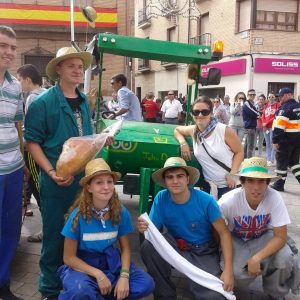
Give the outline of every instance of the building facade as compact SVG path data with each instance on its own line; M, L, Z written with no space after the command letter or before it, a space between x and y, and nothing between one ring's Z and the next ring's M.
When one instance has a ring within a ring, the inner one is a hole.
M237 92L254 88L259 93L277 92L283 86L290 86L296 95L300 94L300 65L299 0L194 0L201 15L196 21L179 15L175 17L167 16L147 19L149 6L146 0L136 2L136 36L150 38L192 43L211 44L217 39L224 41L224 57L220 62L209 64L221 68L222 74L221 83L217 86L199 87L200 93L214 97L218 94L222 96L228 93L232 99ZM165 68L162 63L150 61L147 69L142 69L140 64L136 64L136 87L142 89L142 93L150 89L155 91L156 95L162 95L166 91L171 89L184 93L186 78L186 65L173 65L169 68ZM189 0L165 0L171 5L176 5L180 8ZM203 73L207 72L209 66L202 66Z
M47 64L55 55L58 49L66 46L70 46L71 37L70 8L70 0L14 0L10 1L0 1L0 22L12 27L17 32L17 46L18 44L17 58L11 71L14 75L17 69L22 65L27 63L31 63L37 66L42 75L46 77L45 68ZM95 34L103 32L109 32L127 35L133 35L134 29L134 2L125 0L82 0L74 0L74 18L75 32L74 37L76 42L83 51L87 43L92 39ZM133 84L130 80L132 72L127 58L108 55L104 54L104 67L102 87L102 96L110 96L112 92L110 84L110 79L113 74L120 73L124 73L129 79L129 84ZM97 12L97 18L95 22L95 28L91 28L80 12L80 6L92 6ZM92 76L92 86L97 86L98 80L98 75Z

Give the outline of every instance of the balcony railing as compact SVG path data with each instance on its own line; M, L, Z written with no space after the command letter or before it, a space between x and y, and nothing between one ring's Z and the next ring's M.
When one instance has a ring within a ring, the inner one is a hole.
M210 33L206 33L195 37L190 38L189 41L190 44L197 44L202 45L211 46L211 35Z
M138 24L139 28L145 28L151 25L151 21L149 15L149 7L144 7L144 8L138 11Z
M138 70L141 71L149 71L150 69L150 61L145 59L138 59Z

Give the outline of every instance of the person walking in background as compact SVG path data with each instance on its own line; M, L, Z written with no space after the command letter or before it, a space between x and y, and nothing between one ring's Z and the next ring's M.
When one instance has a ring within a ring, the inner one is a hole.
M255 136L255 149L257 145L258 151L258 156L262 157L263 149L264 134L262 122L262 115L265 105L266 98L264 94L261 94L258 98L256 105L256 110L258 111L259 115L257 122Z
M206 96L201 96L191 105L191 112L195 125L185 126L179 126L175 128L174 135L180 144L181 154L185 160L191 160L192 155L194 154L202 167L203 174L205 179L204 186L204 190L210 194L211 187L217 187L217 193L216 197L220 197L231 189L235 188L236 182L233 176L239 170L243 157L243 148L239 139L232 129L224 124L218 122L212 115L213 105L210 99ZM192 154L189 146L185 139L186 135L192 137L193 141L193 152Z
M174 91L169 91L168 94L167 98L163 103L161 109L161 110L163 114L163 119L166 124L177 124L179 123L181 119L182 105L179 100L176 100L175 97Z
M42 93L46 91L46 88L41 87L42 83L42 78L39 72L35 66L31 64L25 64L17 70L17 77L21 85L22 91L29 94L26 100L25 105L25 114L26 116L29 107L36 98ZM37 202L39 209L41 209L40 202L39 171L40 173L39 166L35 162L30 154L26 149L24 152L24 157L26 165L30 172L29 177L29 185L33 195ZM30 242L41 242L43 237L42 230L34 234L31 235L26 239Z
M147 100L143 103L144 117L146 122L149 122L156 123L156 113L160 112L160 109L154 99L155 98L153 92L149 92L147 95Z
M230 105L231 107L230 103L230 99L229 95L225 95L223 99L223 104L226 111L228 120L229 120L230 116Z
M21 98L21 86L17 79L8 72L16 57L16 51L17 47L16 34L12 28L0 24L0 99L1 103L0 108L0 147L1 151L0 160L0 299L7 299L16 300L20 299L13 294L10 289L10 266L20 238L21 230L22 200L22 189L24 169L24 162L20 147L20 136L23 118L23 102Z
M120 106L117 98L117 93L114 91L112 94L112 99L107 103L107 107L109 111L116 112L120 110ZM116 118L117 120L121 118L121 116L117 116Z
M242 113L245 131L245 137L244 154L245 158L249 158L253 156L254 155L255 147L255 135L257 123L257 120L259 116L259 114L256 109L254 103L254 101L256 94L254 89L250 89L247 94L248 99L245 102L242 108Z
M269 166L273 166L275 161L275 152L272 146L272 138L273 134L272 127L273 121L275 118L275 113L279 108L281 104L280 103L275 101L275 96L273 93L269 93L268 97L268 101L263 110L262 116L261 117L264 134L264 136L266 144L266 151L267 165Z
M116 113L115 111L115 116L121 116L122 119L128 121L142 121L142 113L140 104L139 100L135 94L131 90L126 87L127 83L127 79L124 74L119 74L111 77L111 85L114 91L117 92L117 95L120 108ZM114 114L108 117L110 118L114 118Z
M281 103L281 107L277 110L275 119L273 123L273 138L272 136L273 147L276 152L276 174L282 177L271 186L278 191L284 191L284 186L287 176L287 170L289 165L292 172L300 184L300 164L299 160L300 156L300 105L293 97L293 92L290 88L286 87L279 90L279 95Z
M64 265L60 267L58 272L64 288L60 293L59 300L106 299L139 299L147 296L154 290L154 283L151 277L131 262L131 252L128 238L128 234L133 232L133 226L130 214L127 209L120 201L115 190L115 183L120 179L121 174L117 172L112 172L109 166L101 157L90 161L85 167L85 176L79 181L83 189L72 206L69 210L67 220L61 233L65 237L64 246ZM118 242L120 246L120 250L113 245ZM90 239L85 238L90 235Z
M242 107L245 100L246 102L246 97L245 93L241 92L238 92L234 98L234 103L231 104L230 108L230 112L229 127L232 128L239 138L242 143L243 140L244 134L245 128L244 130L244 125L242 113Z
M63 227L65 214L72 204L79 189L79 181L82 177L82 173L64 178L57 176L55 167L65 141L72 137L78 136L91 135L93 132L91 123L90 112L86 96L78 90L78 85L82 80L84 71L89 67L93 56L87 52L77 52L73 47L63 47L57 51L56 57L47 64L46 73L53 81L57 80L57 84L38 97L29 107L25 120L25 137L30 154L40 167L40 185L41 211L43 227L43 237L40 264L40 272L39 290L45 299L56 300L61 288L61 283L56 271L63 263L63 238L60 233Z
M221 98L215 98L213 101L214 105L213 110L213 114L214 116L219 122L227 125L229 121L229 117L226 110L224 105L221 102Z

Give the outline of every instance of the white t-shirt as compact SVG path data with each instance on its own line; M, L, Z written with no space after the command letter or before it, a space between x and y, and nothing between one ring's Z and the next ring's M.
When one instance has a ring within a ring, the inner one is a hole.
M161 111L165 113L165 118L176 118L178 117L178 113L182 111L182 105L179 101L175 99L171 101L168 99L166 100L165 100L161 108Z
M245 191L242 187L233 190L223 195L219 201L218 201L223 217L228 225L229 230L237 237L245 241L259 237L267 230L276 227L278 227L290 224L290 219L284 202L279 192L269 187L267 189L263 200L255 210L250 207L245 196Z

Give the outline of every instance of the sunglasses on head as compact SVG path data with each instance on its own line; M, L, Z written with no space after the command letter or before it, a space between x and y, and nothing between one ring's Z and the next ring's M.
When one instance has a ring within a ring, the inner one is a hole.
M191 110L191 114L194 116L199 116L201 114L203 116L207 116L212 112L208 109L205 109L201 110Z

